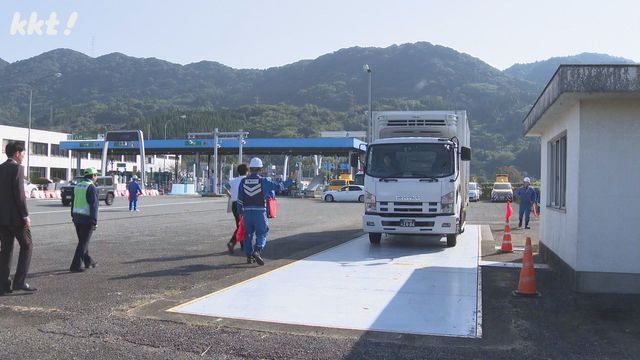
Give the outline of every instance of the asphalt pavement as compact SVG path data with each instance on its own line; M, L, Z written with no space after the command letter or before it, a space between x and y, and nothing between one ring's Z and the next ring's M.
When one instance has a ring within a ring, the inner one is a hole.
M311 199L280 199L279 217L270 223L271 230L263 267L246 264L243 254L228 255L225 245L233 229L232 215L226 212L226 199L164 196L140 199L140 213L128 213L125 200L119 197L112 207L101 206L100 223L90 245L91 254L98 262L98 267L81 274L67 272L77 242L68 209L51 200L29 200L33 223L34 253L28 282L40 290L33 294L16 293L0 298L0 359L231 359L450 358L490 358L635 359L640 351L640 296L576 294L566 288L563 281L551 270L537 271L538 288L544 296L534 299L515 299L509 294L517 286L518 270L482 267L483 338L472 339L356 331L204 318L195 316L168 314L165 310L173 306L254 277L350 240L361 234L362 203L325 203ZM500 228L502 204L474 203L469 210L469 222ZM260 306L260 293L255 293L255 306ZM490 248L487 239L482 245L483 249Z

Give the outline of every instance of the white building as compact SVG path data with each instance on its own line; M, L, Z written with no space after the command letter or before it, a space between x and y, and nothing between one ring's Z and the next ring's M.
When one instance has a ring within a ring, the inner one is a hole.
M525 136L541 137L541 203L540 252L559 272L567 274L573 289L584 292L640 293L640 230L634 226L640 224L640 189L640 161L637 155L640 150L640 65L564 65L559 67L523 122Z
M60 141L65 141L69 139L70 134L40 130L31 129L31 146L29 150L29 162L30 174L29 178L31 180L42 177L53 180L57 179L66 180L70 180L75 176L77 168L77 162L76 155L69 151L61 151L59 145ZM2 162L6 161L5 146L11 141L18 141L26 144L28 137L28 128L15 127L0 125L0 138L2 145L0 160ZM86 152L80 154L81 158L81 169L91 167L100 168L101 163L100 154ZM120 162L126 163L126 170L133 170L139 160L139 156L135 155L128 156L118 155ZM27 159L25 159L22 166L27 167Z

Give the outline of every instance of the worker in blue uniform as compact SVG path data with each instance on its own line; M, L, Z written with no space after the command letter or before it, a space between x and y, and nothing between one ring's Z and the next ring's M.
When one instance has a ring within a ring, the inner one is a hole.
M127 187L129 195L129 212L133 211L137 212L139 211L137 208L138 196L143 194L141 187L137 182L138 178L134 175L131 180Z
M243 247L247 256L247 263L255 262L260 265L264 265L264 261L261 255L265 247L267 235L269 230L266 209L266 198L272 192L280 192L292 185L294 177L281 183L275 182L258 174L263 168L262 160L258 158L252 158L249 165L250 174L240 182L237 205L239 214L243 215L243 224L246 235ZM255 233L255 245L252 241Z
M536 193L534 189L530 186L530 177L525 177L523 181L523 186L516 190L515 195L519 200L519 221L518 228L522 227L523 215L525 219L525 229L530 229L529 224L530 219L530 215L532 204L536 204Z

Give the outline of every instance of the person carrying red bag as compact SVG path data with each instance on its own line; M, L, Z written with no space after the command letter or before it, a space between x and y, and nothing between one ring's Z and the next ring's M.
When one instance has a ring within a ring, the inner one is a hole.
M230 187L227 193L230 197L232 204L232 212L235 220L236 228L231 238L227 244L229 254L233 254L236 243L240 243L242 248L242 242L244 239L244 231L240 234L238 234L239 224L241 220L238 210L238 192L241 180L245 178L248 171L248 166L245 164L239 164L237 167L238 177L232 179L229 184Z
M295 177L280 183L272 181L268 178L260 176L259 173L263 167L262 159L257 158L252 158L249 165L250 170L250 174L240 182L240 186L238 192L238 206L239 212L243 218L243 223L246 234L243 246L247 257L247 263L253 263L254 261L259 265L264 265L264 261L261 254L266 245L267 235L269 231L267 217L266 201L267 195L272 191L279 192L291 186ZM255 233L255 247L253 244L253 239Z

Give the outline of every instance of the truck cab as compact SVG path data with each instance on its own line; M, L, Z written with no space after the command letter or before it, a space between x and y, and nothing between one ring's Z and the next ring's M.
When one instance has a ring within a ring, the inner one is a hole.
M372 244L379 244L383 233L395 234L436 235L447 236L447 246L456 246L457 237L464 229L468 199L467 188L470 156L468 126L465 112L424 111L420 112L384 112L374 113L374 140L368 145L365 164L365 213L363 217L363 227Z

